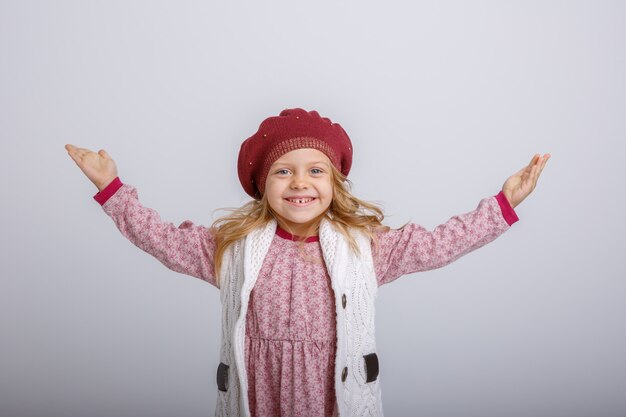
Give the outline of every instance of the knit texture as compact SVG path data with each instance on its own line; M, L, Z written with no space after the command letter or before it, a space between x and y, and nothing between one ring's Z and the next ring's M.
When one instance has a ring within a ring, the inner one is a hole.
M243 142L240 148L238 159L238 175L245 192L254 198L261 198L270 166L282 155L293 150L304 148L316 149L324 153L335 167L345 176L349 174L352 163L352 145L349 137L340 124L331 122L328 118L320 116L316 110L309 111L299 108L282 110L279 115L266 118L260 125L257 132Z
M376 352L374 324L374 305L377 288L369 240L360 233L354 233L362 255L357 257L350 253L347 241L324 218L320 226L320 242L335 294L337 313L337 357L335 369L335 382L339 415L345 416L382 416L379 379L367 384L363 355ZM241 241L244 252L236 251L228 252L229 261L222 270L223 281L221 288L223 308L221 360L230 366L230 374L227 391L219 393L216 416L250 416L248 396L248 381L245 363L245 322L249 298L263 261L276 232L277 223L273 219L264 227L254 231ZM343 309L342 299L345 294L349 301ZM342 376L345 367L348 371L345 382ZM233 317L237 318L233 325Z
M335 372L335 382L339 415L344 416L383 416L380 386L380 377L369 383L365 383L367 376L363 357L367 354L376 352L375 335L375 301L378 287L375 275L369 238L356 230L352 231L358 245L360 253L358 256L351 251L345 237L334 229L330 223L324 219L320 226L320 241L326 265L330 275L336 301L337 323L337 348ZM343 381L344 368L347 368L347 379ZM348 301L344 307L342 302L344 294Z

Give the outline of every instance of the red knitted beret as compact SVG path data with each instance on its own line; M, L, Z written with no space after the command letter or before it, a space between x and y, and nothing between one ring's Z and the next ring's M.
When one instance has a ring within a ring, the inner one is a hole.
M263 194L269 169L273 163L285 153L302 148L312 148L323 152L343 175L347 176L350 170L352 162L352 144L346 132L338 123L332 123L330 119L320 116L317 111L307 111L300 108L283 110L278 116L273 116L266 119L261 123L257 132L242 143L238 159L238 173L239 179L246 193L254 198L259 199Z

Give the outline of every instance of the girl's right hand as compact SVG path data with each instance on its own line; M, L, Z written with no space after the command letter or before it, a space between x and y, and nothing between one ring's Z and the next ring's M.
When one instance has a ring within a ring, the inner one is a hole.
M118 176L116 164L106 151L101 149L98 153L93 152L88 149L82 148L78 148L67 143L65 147L69 155L83 172L101 192L108 185Z

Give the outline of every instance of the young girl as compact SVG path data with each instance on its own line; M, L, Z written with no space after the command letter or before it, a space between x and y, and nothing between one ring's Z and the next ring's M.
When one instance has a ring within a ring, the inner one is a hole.
M97 153L70 145L65 146L71 158L100 191L94 197L125 237L174 271L197 277L220 289L222 304L222 337L217 379L216 416L383 416L374 325L374 303L378 287L406 274L439 268L496 239L519 219L513 209L533 191L550 154L533 156L530 164L508 178L499 194L482 199L474 211L452 217L431 231L411 222L396 230L382 225L384 216L380 208L351 195L348 177L352 161L352 143L342 127L314 111L288 109L263 121L257 132L242 143L238 159L238 175L244 191L254 199L216 221L209 228L186 221L178 226L162 221L156 211L140 204L136 187L121 183L114 160L103 149Z

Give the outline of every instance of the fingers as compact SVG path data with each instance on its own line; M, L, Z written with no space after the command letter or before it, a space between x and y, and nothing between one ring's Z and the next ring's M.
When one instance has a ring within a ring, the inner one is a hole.
M551 155L549 154L544 154L543 156L539 157L538 158L535 164L533 165L530 176L532 180L532 188L534 189L541 173Z
M531 159L531 160L528 165L530 168L533 165L539 156L539 154L535 154Z
M539 176L551 154L545 154L542 156L539 154L534 154L529 164L521 169L514 175L521 177L523 183L532 190L534 189Z
M64 147L67 149L69 155L79 167L82 167L83 159L87 154L91 153L92 152L88 149L84 148L79 148L70 144L68 144Z
M542 156L539 154L535 154L532 158L528 166L530 168L534 166L539 165L542 170L544 168L543 167L551 155L549 154L545 154Z
M550 154L545 154L541 161L538 168L537 177L540 175L544 168L548 160L551 156Z
M75 156L81 158L85 155L89 153L92 153L92 151L86 148L79 148L75 146L68 144L64 147L68 150L68 152L71 156Z
M68 152L69 156L77 163L82 159L82 156L79 156L78 149L78 148L70 144L66 144L65 147Z
M540 173L547 161L550 157L552 155L548 154L544 154L543 156L538 156L535 163L535 165L538 169Z

